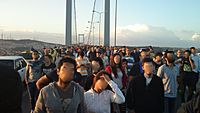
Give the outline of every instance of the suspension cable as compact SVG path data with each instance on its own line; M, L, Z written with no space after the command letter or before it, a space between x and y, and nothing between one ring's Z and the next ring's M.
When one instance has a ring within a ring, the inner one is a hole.
M93 25L91 24L93 24L94 14L96 4L96 0L94 0L94 3L92 13L92 17L90 23L89 33L88 38L87 44L89 44L89 42L90 38Z

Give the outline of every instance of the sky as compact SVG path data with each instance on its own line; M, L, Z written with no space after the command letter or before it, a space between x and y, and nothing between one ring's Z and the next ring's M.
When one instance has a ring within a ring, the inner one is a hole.
M184 46L184 44L188 44L188 46L195 44L200 41L200 12L200 1L198 0L118 0L117 37L117 45L140 45L149 44L157 46ZM0 0L0 32L11 31L33 32L52 33L65 34L65 0ZM93 4L94 0L75 0L76 6L77 26L77 30L78 34L85 34L86 38L89 30L87 27L91 24L87 22L91 20ZM111 15L110 19L111 23L111 45L113 44L114 26L114 18L115 0L111 0ZM104 12L104 0L97 0L95 10L99 12ZM94 32L96 40L98 37L98 24L96 22ZM104 15L102 15L101 30L101 39L103 35L103 23ZM94 18L95 22L99 21L99 14L95 13ZM73 34L74 32L74 11L73 14ZM63 44L63 41L58 42ZM98 43L95 39L96 45ZM52 39L48 41L54 41Z

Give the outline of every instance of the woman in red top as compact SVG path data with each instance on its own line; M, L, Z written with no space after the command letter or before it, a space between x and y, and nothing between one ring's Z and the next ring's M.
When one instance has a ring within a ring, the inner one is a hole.
M120 88L121 90L125 95L125 91L124 91L126 88L127 78L128 78L123 67L122 66L122 56L120 54L116 53L117 54L114 54L112 59L110 59L110 66L108 66L107 65L106 70L110 75L111 73L111 76L113 80L118 86L119 90ZM113 110L114 108L115 112L119 112L124 113L126 112L126 108L125 104L123 104L119 105L119 108L118 107L118 106L114 105L113 108L114 106ZM119 110L116 109L118 109L120 108L120 112Z
M121 90L124 89L125 89L127 80L127 76L124 69L123 70L122 63L122 58L120 54L117 53L113 55L113 57L110 62L110 66L107 66L106 69L107 72L112 75L112 78L113 80L118 86Z

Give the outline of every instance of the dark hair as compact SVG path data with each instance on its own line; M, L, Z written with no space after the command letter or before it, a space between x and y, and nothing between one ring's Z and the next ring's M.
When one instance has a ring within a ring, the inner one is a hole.
M184 53L186 52L189 53L190 56L191 52L190 50L185 50Z
M153 48L154 47L150 46L148 48L153 50Z
M121 50L122 55L125 56L126 54L126 52L122 52Z
M172 51L166 50L164 56L166 59L167 57L168 52L169 53L174 54L174 51Z
M191 47L190 50L195 49L195 47Z
M99 57L94 57L94 59L93 57L91 61L95 61L99 63L100 67L100 70L103 70L105 68L104 65L103 60Z
M44 55L47 57L52 60L52 56L50 55Z
M38 51L34 49L34 50L31 51L34 53L40 54L39 53Z
M142 65L143 67L144 63L152 62L154 64L153 60L154 59L147 57L143 59L142 61Z
M64 62L65 63L70 63L74 65L74 69L76 69L76 61L74 59L67 57L63 57L65 58L62 58L58 64L58 65L57 69L61 70L60 69Z
M82 50L78 52L78 55L82 57L83 59L84 55L84 52Z
M108 75L108 76L112 81L112 78L110 74L104 70L103 70L99 72L98 72L94 78L93 77L93 81L92 88L94 89L96 82L101 78L102 74L104 74Z
M122 59L122 62L127 62L128 64L128 60L126 59Z
M112 58L110 62L111 63L111 67L112 66L116 65L114 61L115 56L120 56L120 59L122 60L122 56L118 53L115 53ZM120 62L119 66L122 62L122 61L121 61Z
M32 53L32 55L36 55L38 60L39 56L39 52L37 50L33 50Z
M148 50L146 49L141 49L140 54L141 57L141 53L144 52L148 52Z
M155 55L155 57L159 56L162 57L163 55L161 52L157 52Z
M118 69L119 67L123 74L124 74L122 67L122 57L119 53L115 53L113 56L113 58L111 60L111 65L112 71L116 79L117 77L118 79L117 70L117 66L119 66ZM120 63L117 65L114 61L115 56L118 56L116 55L120 56Z
M146 48L146 52L149 52L150 50L150 48Z

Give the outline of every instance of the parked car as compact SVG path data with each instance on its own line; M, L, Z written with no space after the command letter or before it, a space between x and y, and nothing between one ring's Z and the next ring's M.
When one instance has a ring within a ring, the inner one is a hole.
M9 66L14 69L17 70L20 76L22 82L24 82L25 78L25 76L27 68L27 64L28 64L26 60L21 56L0 56L0 64L6 65Z

